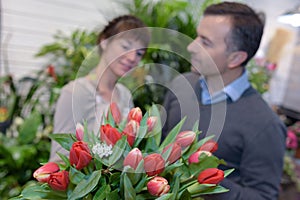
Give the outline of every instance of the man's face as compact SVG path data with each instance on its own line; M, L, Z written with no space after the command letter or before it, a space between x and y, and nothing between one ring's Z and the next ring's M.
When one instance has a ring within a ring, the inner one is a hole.
M227 47L225 42L225 38L230 32L231 27L231 23L229 17L213 15L204 16L197 28L197 36L193 42L188 46L188 50L191 54L191 63L194 69L192 69L205 76L211 76L223 74L227 71L228 57L229 53L226 51Z

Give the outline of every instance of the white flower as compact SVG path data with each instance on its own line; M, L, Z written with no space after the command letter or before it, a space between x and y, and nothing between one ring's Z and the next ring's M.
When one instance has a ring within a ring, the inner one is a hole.
M101 158L110 156L113 152L112 149L112 145L108 145L104 143L97 143L97 144L93 146L92 150L93 154L97 155Z

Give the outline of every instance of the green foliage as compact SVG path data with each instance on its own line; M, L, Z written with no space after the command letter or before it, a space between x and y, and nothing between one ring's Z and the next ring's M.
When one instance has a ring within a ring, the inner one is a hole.
M248 75L249 80L252 85L258 92L262 94L269 90L269 81L271 77L270 71L264 66L257 65L254 59L251 59L247 65Z
M70 81L75 79L77 76L81 76L88 73L91 69L95 67L98 63L96 43L97 37L97 33L93 31L89 32L85 30L81 30L77 29L69 35L65 34L60 31L54 35L54 42L41 47L40 51L35 55L38 57L45 56L49 56L50 60L49 59L49 63L57 67L57 86L61 87Z

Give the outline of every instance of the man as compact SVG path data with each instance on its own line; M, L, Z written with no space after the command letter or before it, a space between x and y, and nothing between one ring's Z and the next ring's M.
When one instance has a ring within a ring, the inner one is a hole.
M216 195L209 195L204 199L240 200L238 199L248 200L277 199L282 172L286 130L284 125L248 81L245 66L250 59L254 56L259 46L263 32L264 23L252 9L244 4L232 2L224 2L219 4L211 5L204 11L204 15L197 29L198 36L187 48L191 54L192 72L179 77L174 80L165 98L164 106L167 116L163 131L165 136L186 114L187 118L184 129L191 128L191 124L199 119L199 128L203 135L214 135L220 148L215 152L216 156L226 161L227 165L219 167L224 170L234 168L234 172L220 184L231 191Z

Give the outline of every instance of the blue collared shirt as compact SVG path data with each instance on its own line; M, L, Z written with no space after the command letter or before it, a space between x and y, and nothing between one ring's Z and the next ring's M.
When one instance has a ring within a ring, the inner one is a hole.
M225 100L229 98L233 101L233 102L238 100L244 92L244 91L250 87L250 82L249 84L247 72L246 70L240 77L222 89L222 90L215 93L211 95L210 94L204 78L200 78L200 84L202 88L202 92L201 94L202 100L202 104L205 105L214 104Z

